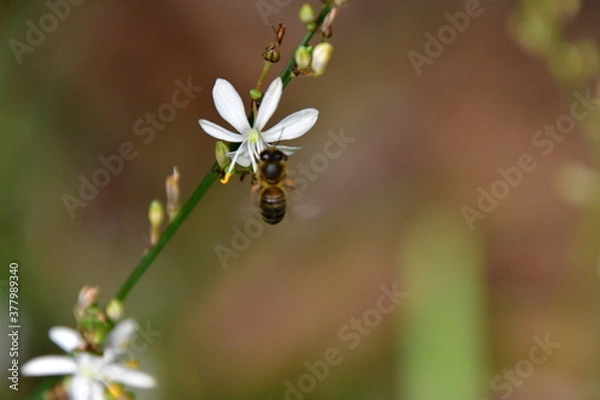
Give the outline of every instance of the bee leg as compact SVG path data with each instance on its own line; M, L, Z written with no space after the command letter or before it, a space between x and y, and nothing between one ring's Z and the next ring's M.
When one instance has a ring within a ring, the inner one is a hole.
M253 177L251 181L251 183L254 183L255 181L254 175L251 171L247 170L243 170L240 174L240 181L244 181L245 177L248 175L252 175Z
M254 186L259 186L258 182L258 178L257 178L256 174L252 173L251 176L252 176L251 179L251 184Z
M255 193L256 192L258 191L261 185L260 184L258 181L257 176L254 174L252 174L252 178L251 182L252 186L251 187L251 192Z

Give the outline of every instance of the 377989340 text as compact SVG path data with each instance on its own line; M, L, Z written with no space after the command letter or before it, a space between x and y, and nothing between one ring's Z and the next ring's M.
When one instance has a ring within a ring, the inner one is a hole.
M8 336L10 339L10 343L8 353L11 361L8 370L9 387L11 390L18 391L19 377L19 336L20 332L19 311L18 295L19 289L19 282L18 278L19 266L17 263L13 262L9 264L9 276L8 303L9 307L8 312Z

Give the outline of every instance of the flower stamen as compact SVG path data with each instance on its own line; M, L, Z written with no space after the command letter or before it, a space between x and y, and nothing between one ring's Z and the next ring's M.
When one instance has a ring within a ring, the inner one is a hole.
M222 179L220 179L220 181L222 184L226 184L228 183L230 179L233 174L232 173L228 171Z
M238 149L236 152L228 169L225 176L219 181L223 184L227 184L233 174L233 170L238 158L241 153ZM241 142L240 147L241 148L245 145L249 138L247 138Z

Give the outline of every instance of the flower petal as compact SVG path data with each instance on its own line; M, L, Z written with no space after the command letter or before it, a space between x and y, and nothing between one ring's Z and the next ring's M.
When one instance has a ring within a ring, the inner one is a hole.
M263 132L262 136L265 141L270 142L294 139L301 136L313 127L318 118L318 110L310 108L308 109L304 109L288 116L267 131Z
M85 345L84 341L79 332L71 328L65 327L52 327L49 331L49 338L62 349L67 352L71 352L77 348L81 348Z
M247 167L250 166L251 162L250 156L248 155L246 150L243 151L243 152L239 154L237 160L236 158L236 163L243 167ZM235 152L231 152L227 154L232 160L233 158L237 152L236 150Z
M128 386L143 388L151 388L156 386L156 380L149 374L119 365L111 365L106 367L103 371L110 379L110 381L115 382L122 383Z
M25 363L22 367L22 371L23 375L35 376L56 375L71 375L75 373L77 369L77 365L73 358L66 356L41 356L33 359Z
M282 93L283 87L281 78L277 77L269 86L262 100L255 120L253 126L256 130L261 131L264 127L275 111L279 103Z
M208 134L218 139L223 140L229 142L243 142L243 136L239 134L234 133L211 122L200 118L199 123L203 130Z
M213 90L213 97L216 108L221 117L235 128L238 132L243 133L251 128L250 127L245 112L242 100L237 92L231 84L227 80L218 78L216 81Z
M69 399L76 400L104 400L104 387L98 382L88 378L84 376L80 375L73 377L68 387Z
M109 348L113 350L118 353L124 352L130 343L134 336L138 327L137 323L132 319L128 319L121 322L115 326L108 336L106 341L105 348Z

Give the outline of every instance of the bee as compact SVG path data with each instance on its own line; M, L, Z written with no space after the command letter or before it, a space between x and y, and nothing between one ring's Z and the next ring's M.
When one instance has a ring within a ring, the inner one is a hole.
M287 207L287 189L292 187L292 182L288 177L288 172L286 161L288 157L281 151L272 146L260 152L258 169L253 181L252 191L257 193L257 204L262 218L265 223L273 225L282 221L286 213Z

